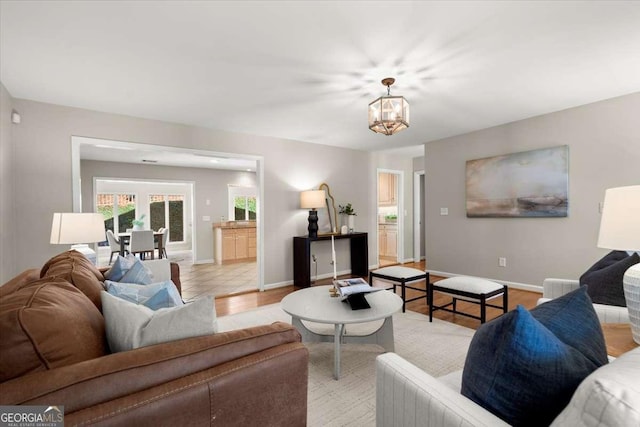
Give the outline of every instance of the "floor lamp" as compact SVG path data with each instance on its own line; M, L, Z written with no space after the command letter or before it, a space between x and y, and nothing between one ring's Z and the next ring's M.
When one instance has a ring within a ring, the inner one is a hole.
M598 240L598 247L615 250L632 251L640 251L640 184L635 186L619 187L606 190ZM634 341L640 344L640 264L636 264L628 269L625 273L623 281L624 291Z
M71 244L71 250L75 250L86 256L92 263L97 265L97 256L95 251L87 245L90 243L94 243L106 240L105 233L104 218L102 214L98 213L54 213L52 225L50 243L53 244Z

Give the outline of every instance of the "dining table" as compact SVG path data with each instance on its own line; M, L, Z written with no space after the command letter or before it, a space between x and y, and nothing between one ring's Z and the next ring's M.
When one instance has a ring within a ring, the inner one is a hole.
M130 240L132 232L122 232L117 235L120 240L120 255L124 257L125 253L125 246L129 245ZM154 241L158 244L157 248L159 252L158 257L161 258L163 257L163 232L154 231L153 236L154 234ZM154 256L153 251L152 253L152 259Z

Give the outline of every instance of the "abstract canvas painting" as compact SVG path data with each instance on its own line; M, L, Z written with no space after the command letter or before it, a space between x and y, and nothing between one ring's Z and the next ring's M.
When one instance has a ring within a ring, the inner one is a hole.
M466 161L466 207L467 217L566 217L568 213L568 170L569 149L567 145Z

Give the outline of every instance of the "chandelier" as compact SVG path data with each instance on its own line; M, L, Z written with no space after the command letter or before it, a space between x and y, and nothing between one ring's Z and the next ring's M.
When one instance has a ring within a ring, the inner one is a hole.
M395 78L384 78L381 83L387 87L387 96L382 96L369 104L368 113L369 129L377 133L381 133L387 135L391 135L401 131L409 127L409 103L401 96L390 96L390 87L395 82Z

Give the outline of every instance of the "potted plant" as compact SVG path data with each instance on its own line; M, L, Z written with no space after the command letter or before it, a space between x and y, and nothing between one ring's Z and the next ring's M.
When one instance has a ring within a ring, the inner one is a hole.
M133 228L133 230L139 231L137 230L143 230L144 226L144 220L145 214L144 214L138 219L136 219L132 220Z
M355 228L355 217L357 214L350 203L347 203L345 206L339 205L339 213L345 215L347 215L347 222L348 232L350 233L354 232Z

